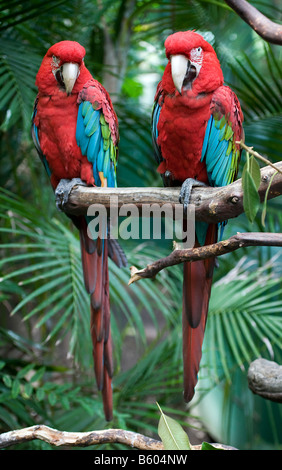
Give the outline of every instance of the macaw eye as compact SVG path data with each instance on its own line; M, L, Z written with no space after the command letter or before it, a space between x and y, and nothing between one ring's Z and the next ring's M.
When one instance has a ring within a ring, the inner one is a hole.
M201 47L199 46L200 47L194 48L192 49L190 53L190 57L192 61L199 63L202 62L203 56L203 51Z
M52 58L52 66L56 68L58 68L60 63L60 60L57 56L53 55Z

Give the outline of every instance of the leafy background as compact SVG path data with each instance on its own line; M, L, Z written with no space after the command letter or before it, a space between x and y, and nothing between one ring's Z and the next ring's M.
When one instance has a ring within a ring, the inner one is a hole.
M116 0L112 1L76 0L69 2L63 0L10 2L3 0L0 5L0 130L1 164L0 168L1 304L0 331L0 432L41 423L66 431L80 431L118 427L156 437L159 415L156 400L168 415L174 416L188 430L192 444L207 434L210 440L225 443L243 449L279 448L281 441L281 407L252 394L247 385L247 370L250 362L260 356L281 363L282 289L281 251L270 247L244 249L221 258L215 274L200 374L196 396L188 410L182 400L181 305L182 274L179 266L160 273L157 278L128 287L129 269L118 269L110 262L111 300L115 363L114 395L115 411L114 421L108 425L104 420L100 397L95 388L89 330L88 300L83 289L78 236L67 218L56 210L50 185L30 139L30 119L36 92L34 81L43 56L52 43L65 39L78 40L87 50L86 65L111 93L119 119L121 135L118 186L161 186L153 156L150 132L150 116L155 88L165 66L163 43L168 34L178 30L197 29L214 45L221 62L226 82L238 93L245 116L246 143L275 162L279 160L282 152L281 133L282 88L281 48L265 43L221 0L161 1ZM282 231L281 197L269 202L265 227L261 223L260 213L252 224L242 215L228 224L225 233L226 238L238 231ZM169 253L171 241L122 242L130 264L142 267L148 262ZM281 21L279 1L251 1L272 20ZM34 440L28 447L34 449L52 449L48 444ZM18 444L15 449L27 448Z

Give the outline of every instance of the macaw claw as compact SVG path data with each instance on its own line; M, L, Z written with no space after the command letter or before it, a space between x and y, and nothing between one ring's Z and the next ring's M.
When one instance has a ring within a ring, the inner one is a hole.
M86 183L84 182L79 178L75 178L71 179L61 179L55 191L56 206L59 211L63 211L63 207L65 206L68 201L70 193L74 186L79 185L86 186Z
M183 203L184 209L185 214L186 212L189 204L192 190L193 187L202 187L206 186L206 184L198 180L191 178L187 178L183 183L181 187L179 198L179 202Z

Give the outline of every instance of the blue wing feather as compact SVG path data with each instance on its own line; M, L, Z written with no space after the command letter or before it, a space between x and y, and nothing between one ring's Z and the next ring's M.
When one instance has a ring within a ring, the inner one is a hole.
M210 186L224 186L230 182L230 173L233 169L234 162L233 157L233 153L231 150L230 143L234 137L232 133L227 132L230 125L223 116L222 120L215 120L212 114L207 124L202 150L201 161L205 161L207 169Z
M107 131L102 130L102 126L106 124L101 110L95 110L90 101L83 101L79 106L77 120L76 137L77 143L81 150L82 154L86 156L88 160L93 166L93 176L95 181L95 185L100 186L102 176L107 179L107 184L110 188L116 186L116 170L115 165L111 157L112 156L111 151L114 152L114 148L111 144L112 141L111 134L108 138Z
M211 186L224 186L232 182L232 177L235 173L232 145L234 137L233 132L229 130L231 125L222 115L221 119L215 119L212 114L207 124L203 143L201 161L205 161L206 164L209 182ZM198 222L196 225L197 235L199 242L204 241L204 227L198 226ZM222 239L224 227L226 222L219 224L220 234L220 239Z
M152 132L152 139L154 150L154 154L157 161L159 165L163 159L162 158L161 151L159 146L157 142L158 136L158 131L157 127L160 115L161 110L161 106L159 104L157 98L156 100L153 107L152 116L151 128Z
M49 177L50 179L52 174L52 173L47 161L47 160L41 149L40 142L39 143L38 129L34 122L35 117L37 113L37 102L36 100L34 107L34 109L32 117L32 125L31 130L33 141L42 162Z

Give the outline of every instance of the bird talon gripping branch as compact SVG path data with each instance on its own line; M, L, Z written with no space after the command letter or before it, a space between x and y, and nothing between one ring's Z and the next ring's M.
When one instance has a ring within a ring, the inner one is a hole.
M79 185L86 186L86 183L84 182L79 178L75 178L71 179L61 179L58 185L55 190L55 193L56 205L60 212L67 203L69 198L69 196L74 186Z
M191 194L193 187L202 187L206 186L206 184L202 182L192 178L187 178L183 183L181 187L179 198L179 202L184 204L183 205L185 214L187 212L188 204L189 206Z

